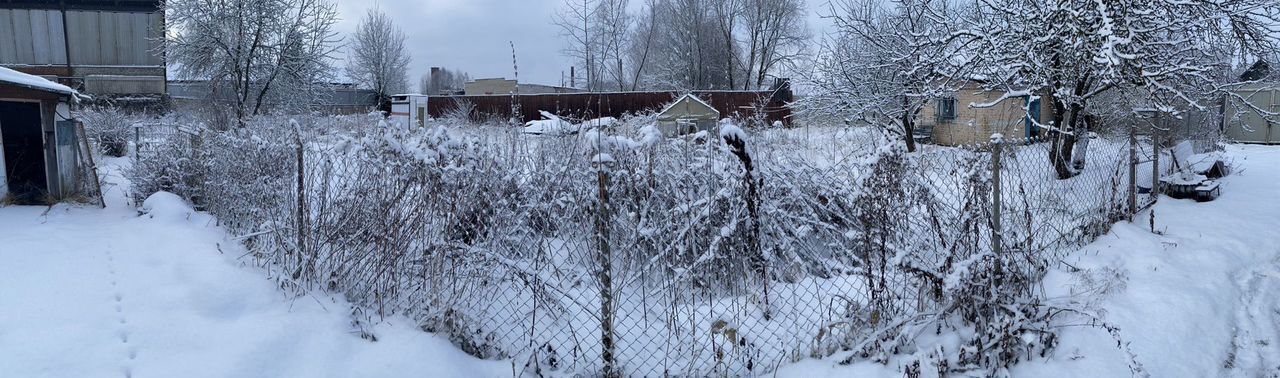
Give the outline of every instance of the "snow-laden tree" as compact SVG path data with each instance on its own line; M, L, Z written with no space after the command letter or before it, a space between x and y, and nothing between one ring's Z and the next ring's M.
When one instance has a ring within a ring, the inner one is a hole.
M325 83L331 72L330 62L339 40L331 30L338 17L334 4L325 0L167 0L165 6L170 33L166 41L166 54L176 67L177 76L186 79L211 81L211 97L218 99L230 98L238 124L243 126L246 116L261 114L266 104L300 105L299 101L314 98L315 90Z
M1151 107L1163 112L1175 112L1179 109L1205 109L1211 105L1204 102L1216 88L1217 71L1226 63L1217 52L1224 46L1234 46L1232 50L1249 54L1266 55L1277 49L1277 26L1280 22L1280 3L1273 0L1009 0L977 0L973 29L982 41L972 52L993 75L989 89L1004 91L1005 95L996 102L1029 96L1045 98L1053 110L1053 120L1039 126L1046 130L1050 139L1050 162L1059 179L1073 177L1083 168L1088 145L1087 133L1094 127L1091 123L1096 98L1110 91L1145 94Z
M372 90L377 93L380 108L389 109L390 95L398 93L402 93L408 90L409 84L407 71L411 58L405 47L406 36L387 14L376 7L370 9L360 23L353 37L351 49L346 68L348 76L361 86Z
M831 19L835 27L830 37L823 42L811 80L816 93L802 105L807 111L828 113L883 129L895 137L905 141L908 151L915 151L913 136L918 116L928 100L944 95L968 66L959 52L969 39L965 33L955 30L955 12L944 0L895 0L888 3L874 0L836 0L832 5Z

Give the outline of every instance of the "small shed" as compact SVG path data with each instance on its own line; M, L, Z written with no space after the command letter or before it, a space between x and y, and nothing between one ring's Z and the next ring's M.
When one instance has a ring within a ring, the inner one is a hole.
M1224 115L1225 137L1229 140L1243 143L1280 144L1280 122L1276 117L1266 114L1280 112L1280 83L1258 83L1235 89L1227 98Z
M429 96L421 94L396 94L391 96L391 109L390 118L398 123L407 127L412 126L423 127L428 116L427 106Z
M687 94L680 97L663 109L658 116L658 126L664 135L669 137L693 133L704 130L709 132L715 128L720 117L720 112L703 100L692 94Z
M71 116L72 107L82 98L78 92L66 86L35 76L0 67L0 168L0 203L25 204L43 204L80 194L81 172L81 137L76 123Z

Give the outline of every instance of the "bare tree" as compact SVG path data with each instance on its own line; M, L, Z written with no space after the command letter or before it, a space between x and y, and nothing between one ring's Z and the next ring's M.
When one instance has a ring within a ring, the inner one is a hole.
M455 70L444 68L438 68L433 67L431 72L425 74L420 78L419 89L423 94L435 95L447 93L452 93L463 90L465 83L471 80L470 75L460 70Z
M645 0L644 11L637 19L635 28L628 33L628 55L631 66L631 90L637 90L641 82L641 76L649 66L658 25L655 5L657 0Z
M742 65L739 58L738 49L738 42L736 35L740 15L744 13L744 3L748 0L716 0L713 5L717 28L721 35L720 40L724 43L723 50L728 53L723 55L727 69L726 74L727 83L729 88L736 88L738 76L736 74ZM744 77L743 81L750 81Z
M601 69L599 61L599 43L596 35L600 0L566 0L563 8L559 10L553 22L561 31L561 36L566 39L566 45L562 52L567 56L575 59L582 68L585 78L584 88L591 92L600 89L600 77Z
M595 33L598 37L599 54L601 69L605 74L601 76L601 80L607 80L609 86L616 86L619 91L626 90L629 79L628 71L625 67L627 46L631 28L634 22L631 15L628 11L629 0L600 0L596 14L597 20Z
M369 10L360 23L354 35L346 70L349 76L362 86L371 89L377 93L380 109L390 109L390 95L407 91L409 86L407 71L411 58L404 45L405 35L387 14L375 7Z
M651 61L642 74L642 80L650 89L728 89L729 56L733 51L724 48L731 43L724 40L724 34L720 33L713 0L657 0L651 4L653 10L649 22L655 23L650 29L653 40L649 50Z
M759 88L764 86L767 78L779 65L793 62L802 56L811 37L808 31L804 2L800 0L745 0L746 39L748 43L746 72L747 80L743 80L743 88L748 90L752 86Z
M807 29L803 2L799 0L649 0L639 15L629 38L629 48L633 86L651 89L748 89L762 87L769 76L781 67L798 60L806 50L810 36Z
M284 103L312 97L331 72L330 62L338 39L331 30L338 17L334 5L326 0L169 0L165 3L167 21L172 26L165 50L177 68L177 76L187 79L209 80L214 91L212 98L230 98L238 124L242 127L247 116L260 114L272 99Z

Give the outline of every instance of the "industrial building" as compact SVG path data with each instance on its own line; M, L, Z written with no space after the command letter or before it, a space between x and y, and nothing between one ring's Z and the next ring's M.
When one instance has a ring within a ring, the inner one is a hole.
M165 24L160 0L0 0L0 53L0 66L50 79L96 97L159 95L166 93L166 74L163 44Z

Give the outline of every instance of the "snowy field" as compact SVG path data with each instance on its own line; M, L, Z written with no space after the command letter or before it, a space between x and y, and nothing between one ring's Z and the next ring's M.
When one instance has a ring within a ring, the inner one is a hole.
M246 252L222 229L211 226L210 216L192 212L174 196L154 198L145 216L127 204L117 165L127 159L113 159L109 163L106 210L92 206L0 207L0 314L0 377L414 377L511 376L511 366L504 361L482 361L467 355L442 338L417 330L408 319L392 318L372 329L378 340L372 343L351 332L350 305L342 299L319 293L297 298L287 297L258 270L244 266L236 259Z

